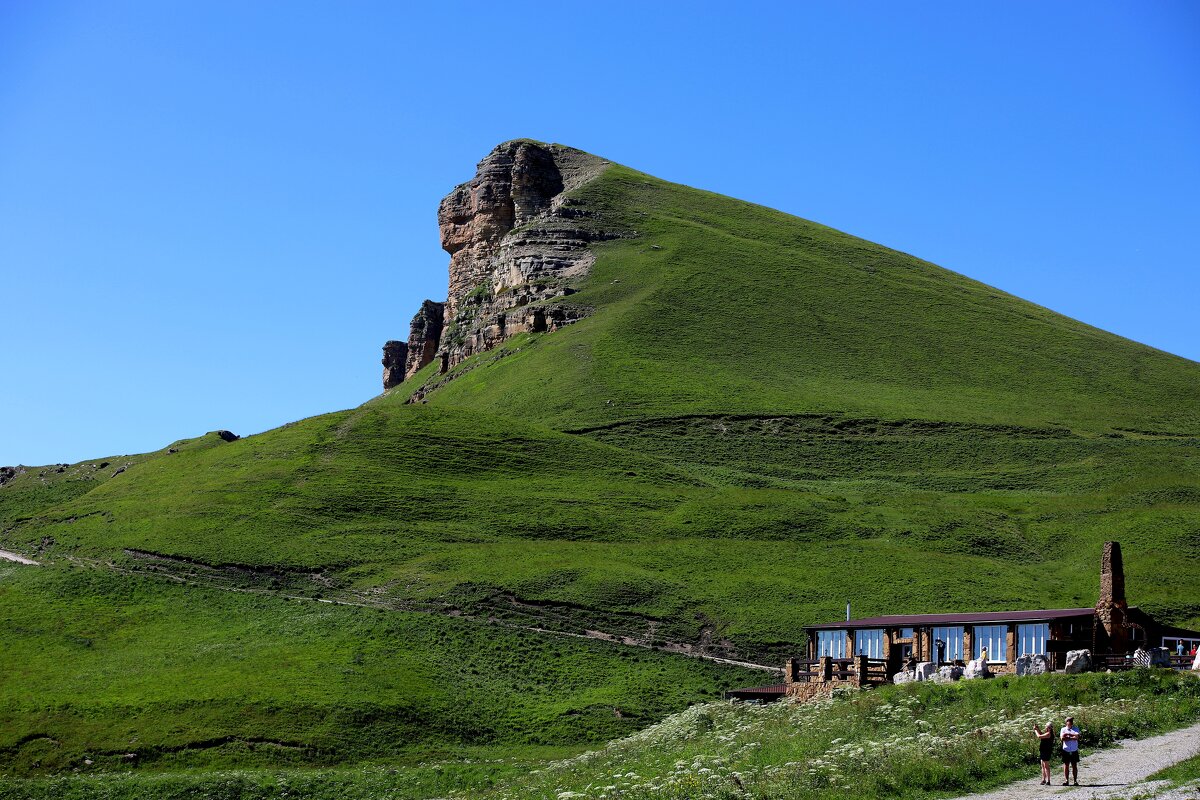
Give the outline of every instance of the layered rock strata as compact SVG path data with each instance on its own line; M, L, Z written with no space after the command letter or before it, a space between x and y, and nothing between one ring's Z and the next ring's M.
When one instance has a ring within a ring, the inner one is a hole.
M410 377L420 369L433 361L436 355L444 325L444 304L426 299L410 324L410 333L407 345L407 358L405 363L404 378Z
M518 140L501 144L479 163L475 177L456 188L440 202L438 218L442 246L450 255L448 297L444 304L426 301L412 323L408 343L390 342L385 346L384 389L390 388L434 360L443 374L472 355L491 349L518 332L550 332L584 317L591 309L563 301L595 262L589 244L622 235L606 228L598 214L567 195L601 173L607 162L572 148Z

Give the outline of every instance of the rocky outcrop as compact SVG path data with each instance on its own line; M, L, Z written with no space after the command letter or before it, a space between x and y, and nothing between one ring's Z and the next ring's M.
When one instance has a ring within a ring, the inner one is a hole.
M403 377L408 378L435 359L440 342L444 324L444 304L426 299L410 324L410 333L407 345L407 358L405 364Z
M412 322L404 372L406 377L436 359L443 374L474 354L489 350L517 333L551 332L586 316L591 309L565 301L595 261L589 244L623 235L607 227L598 213L568 195L600 173L608 163L572 148L516 139L499 145L479 163L475 178L455 188L439 205L438 219L442 248L450 254L448 296L444 305L427 301ZM416 392L421 397L428 386ZM389 387L385 369L385 389Z
M382 361L383 369L383 387L385 391L402 383L406 376L406 366L408 350L408 345L404 342L396 340L390 340L384 344Z

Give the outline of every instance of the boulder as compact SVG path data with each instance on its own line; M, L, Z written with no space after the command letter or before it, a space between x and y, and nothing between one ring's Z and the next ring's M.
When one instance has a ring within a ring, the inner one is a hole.
M1036 654L1032 655L1026 655L1018 657L1015 664L1016 675L1021 676L1043 674L1051 671L1048 657L1041 654Z
M893 676L892 680L894 684L902 684L917 681L916 674L912 671L903 670L898 672Z
M955 666L941 666L930 680L937 682L942 682L946 683L956 681L962 679L963 675L963 668Z
M919 662L915 668L915 679L918 681L926 681L931 680L933 676L937 673L937 668L935 664L931 662Z
M1195 671L1200 671L1200 651L1198 651L1193 661L1191 669Z
M1067 652L1064 670L1067 674L1077 674L1089 671L1092 666L1090 650L1082 649L1084 650L1073 650Z
M981 658L972 660L967 664L962 677L965 679L986 678L992 676L986 660Z
M1149 653L1149 665L1153 667L1161 667L1170 668L1172 667L1170 650L1165 647L1157 647L1151 649Z

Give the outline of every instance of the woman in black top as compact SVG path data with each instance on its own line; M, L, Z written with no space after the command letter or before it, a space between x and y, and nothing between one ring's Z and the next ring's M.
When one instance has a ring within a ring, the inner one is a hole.
M1039 740L1039 756L1042 776L1041 785L1050 785L1050 767L1049 762L1053 755L1053 749L1054 743L1051 725L1047 724L1044 731L1036 724L1034 728L1034 731Z

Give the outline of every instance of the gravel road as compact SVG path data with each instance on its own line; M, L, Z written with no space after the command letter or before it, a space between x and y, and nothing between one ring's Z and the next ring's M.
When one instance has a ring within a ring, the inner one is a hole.
M1162 735L1139 740L1125 740L1115 747L1088 754L1085 747L1079 766L1080 786L1062 787L1062 761L1052 761L1053 786L1041 786L1037 766L1031 767L1031 778L989 792L970 795L955 800L1030 800L1047 797L1092 800L1141 797L1169 800L1200 797L1196 786L1168 792L1162 782L1138 783L1155 772L1200 753L1200 723ZM1031 751L1034 744L1031 736Z
M37 565L37 562L12 552L0 550L0 559L7 560L23 564L32 565Z

